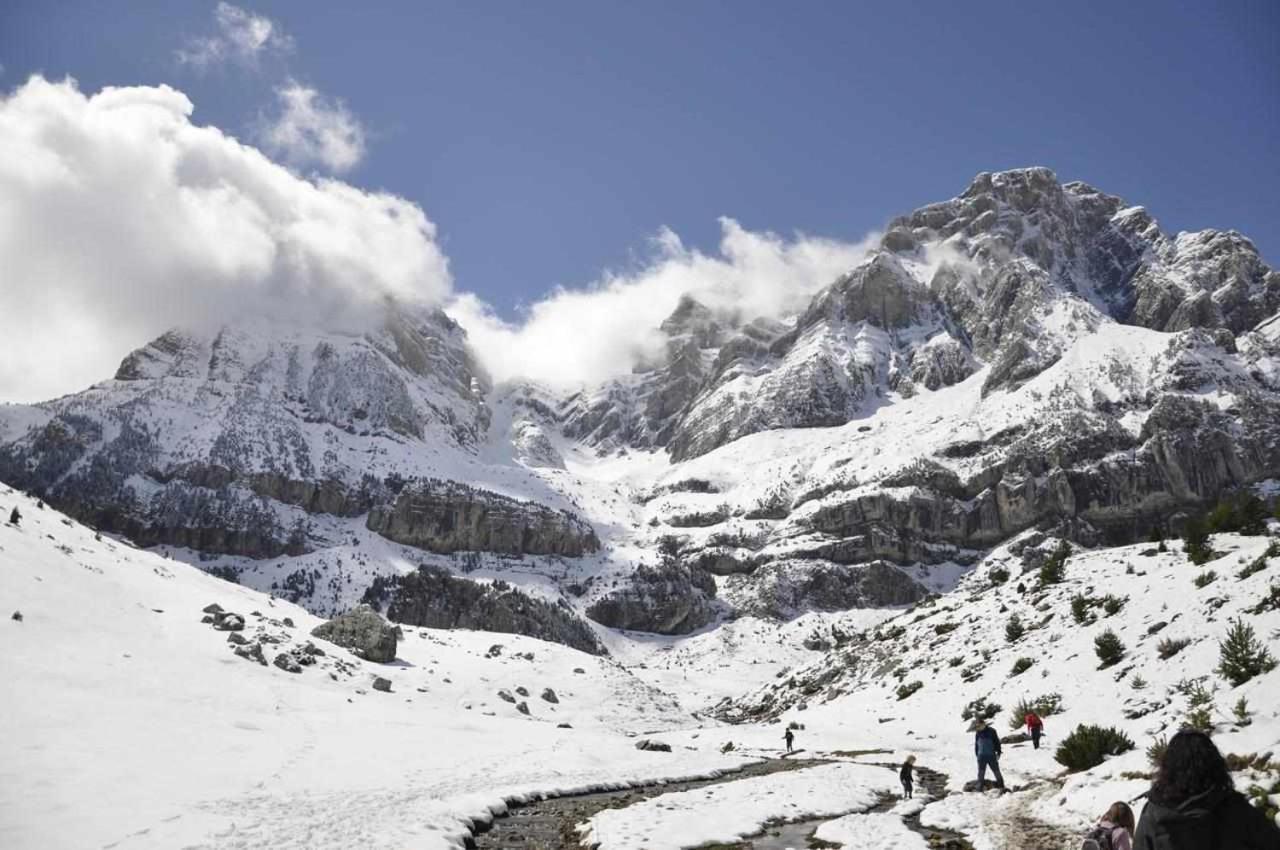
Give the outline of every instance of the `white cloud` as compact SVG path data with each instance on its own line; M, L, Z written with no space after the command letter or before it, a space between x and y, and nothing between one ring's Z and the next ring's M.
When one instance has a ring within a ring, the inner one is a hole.
M281 108L279 114L264 121L258 132L258 138L265 148L297 166L322 165L335 172L343 172L355 166L365 155L365 134L362 126L341 101L324 97L315 90L292 81L276 90Z
M646 266L626 274L611 274L584 290L559 289L527 309L520 323L505 322L474 295L459 294L444 308L467 329L471 342L492 375L499 381L522 377L563 388L600 381L629 371L636 365L661 353L663 342L657 329L686 292L724 316L746 321L760 316L779 317L799 311L816 292L859 263L878 236L870 236L857 244L800 235L788 240L768 232L752 232L728 218L721 220L722 236L716 256L686 248L675 233L665 230L654 239L655 256Z
M190 39L186 46L175 51L179 63L203 70L229 61L251 68L256 67L260 57L269 54L285 54L293 48L292 39L284 33L277 24L268 18L226 2L219 2L214 11L215 34Z
M33 400L76 390L112 374L121 356L172 326L229 322L241 315L312 313L326 321L347 320L389 296L407 302L439 303L451 289L447 261L435 241L435 228L418 206L393 195L366 192L335 180L305 180L216 129L191 123L192 104L183 93L168 87L107 88L88 97L70 80L56 84L35 76L0 102L0 251L4 259L0 297L0 400Z

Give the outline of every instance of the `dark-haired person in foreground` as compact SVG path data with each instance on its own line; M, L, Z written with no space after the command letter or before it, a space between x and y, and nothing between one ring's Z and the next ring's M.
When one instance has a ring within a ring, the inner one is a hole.
M1134 850L1280 850L1280 828L1235 789L1225 761L1207 734L1193 730L1182 730L1171 739L1148 794L1148 802L1141 814L1133 842Z

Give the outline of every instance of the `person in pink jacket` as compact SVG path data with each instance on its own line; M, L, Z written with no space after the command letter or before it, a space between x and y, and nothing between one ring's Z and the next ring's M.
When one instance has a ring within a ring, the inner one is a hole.
M1132 837L1135 827L1135 818L1131 809L1125 802L1114 802L1087 837L1084 846L1094 850L1132 850Z

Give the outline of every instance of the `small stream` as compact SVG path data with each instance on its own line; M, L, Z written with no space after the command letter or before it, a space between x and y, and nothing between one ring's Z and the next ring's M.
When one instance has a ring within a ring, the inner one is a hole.
M662 783L619 790L548 798L512 807L508 815L498 818L473 836L467 846L473 850L583 850L576 827L604 809L625 807L653 797L828 763L820 759L770 759L712 779ZM813 841L812 836L819 825L836 817L827 816L769 825L759 834L731 844L708 846L705 850L806 850L810 848L835 846ZM971 850L971 845L960 835L921 826L918 813L903 818L908 827L924 836L930 847L940 850ZM917 766L919 787L935 800L947 795L946 775ZM897 802L897 797L885 796L868 812L889 812ZM877 764L897 772L899 765Z

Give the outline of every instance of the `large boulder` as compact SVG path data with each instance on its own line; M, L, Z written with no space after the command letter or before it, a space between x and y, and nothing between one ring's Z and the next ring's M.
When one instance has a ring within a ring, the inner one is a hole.
M361 605L318 626L312 631L312 635L350 649L356 654L369 661L383 663L395 660L397 641L396 630L369 605Z

